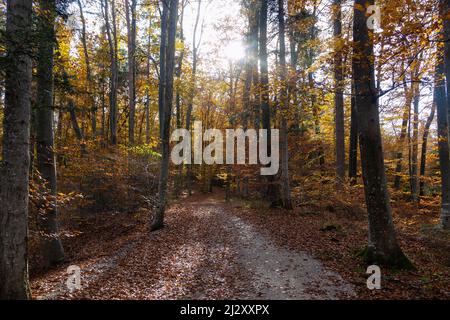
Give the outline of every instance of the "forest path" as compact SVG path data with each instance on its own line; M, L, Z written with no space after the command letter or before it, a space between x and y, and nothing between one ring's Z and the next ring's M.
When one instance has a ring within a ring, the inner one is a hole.
M336 273L325 268L322 263L305 252L292 250L275 245L268 237L260 233L250 224L233 214L232 208L224 202L222 194L203 195L199 194L177 201L167 212L167 227L151 234L136 235L134 243L128 243L125 249L118 250L115 255L108 257L110 261L102 262L108 268L94 268L99 270L94 275L83 267L81 271L81 281L82 289L71 293L66 291L46 298L78 299L336 299L354 295L353 288Z

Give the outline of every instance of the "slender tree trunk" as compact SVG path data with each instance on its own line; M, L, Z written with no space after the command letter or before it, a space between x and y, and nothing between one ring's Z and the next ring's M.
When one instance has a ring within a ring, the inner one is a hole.
M146 124L145 128L146 136L146 144L150 144L150 107L151 103L150 98L150 90L149 90L151 74L150 76L151 49L151 32L150 34L152 21L150 17L149 19L148 37L147 50L147 63L146 67L147 85L146 93L145 112L145 120Z
M190 131L191 123L191 116L193 108L193 101L195 97L196 87L196 75L197 67L198 51L197 34L199 21L200 17L201 7L201 0L198 0L198 5L196 18L194 27L193 36L193 51L192 74L192 85L188 103L186 115L186 129ZM192 164L187 164L187 170L186 185L190 196L192 193Z
M87 154L85 139L83 135L82 131L79 126L73 101L69 101L68 106L68 108L72 125L72 127L74 131L76 136L80 143L81 156L83 156Z
M136 68L135 64L136 36L136 10L137 0L125 0L126 14L127 27L128 45L128 81L129 115L129 124L128 137L130 145L134 145L135 141L135 119L136 97Z
M397 152L395 157L396 161L395 175L394 182L394 188L399 191L401 184L402 170L402 166L403 152L404 142L406 138L408 125L409 121L409 117L412 99L412 92L408 91L406 84L405 87L405 99L406 97L405 107L402 118L401 130L399 139L398 143L399 147L399 151Z
M393 222L389 196L387 188L380 125L377 94L375 84L374 67L373 40L367 27L367 19L366 12L360 9L374 4L374 0L355 0L353 32L354 36L353 50L353 78L355 82L356 106L358 114L358 124L360 140L361 160L366 203L369 217L369 244L366 251L366 260L370 263L376 263L399 267L411 266L409 262L401 250L397 240Z
M57 191L56 163L54 151L54 139L53 120L54 116L53 105L53 65L54 43L54 26L56 14L55 0L40 0L40 11L38 27L38 35L39 39L38 52L37 77L37 157L38 169L45 183L41 192L50 194L51 198L46 200L51 203L41 203L40 226L43 232L44 237L42 242L44 259L44 263L49 266L61 262L64 258L64 253L62 245L58 235L57 210L57 203L56 199Z
M253 121L255 130L259 130L261 126L261 113L259 87L258 59L258 43L259 21L259 5L258 1L252 1L251 3L253 7L249 16L249 47L248 49L249 59L248 63L251 74L250 95L250 105L253 112Z
M351 117L350 132L349 155L349 176L350 184L352 185L356 184L357 180L357 173L358 137L357 111L356 109L355 100L354 83L352 79L351 84Z
M281 186L282 184L281 202L284 209L291 210L293 209L291 198L289 180L289 159L287 118L289 109L288 82L286 60L285 30L284 5L284 0L278 0L278 17L280 52L280 72L281 88L280 92L281 108L281 128L280 132L281 140L281 169L282 167L281 176Z
M109 16L109 0L101 0L104 8L104 14L107 37L109 46L110 64L111 64L109 101L110 105L109 116L109 127L110 143L113 145L117 144L117 85L118 77L117 73L118 69L117 60L117 43L115 21L115 1L111 0L112 7L111 9L112 15L112 19L113 26L111 27Z
M437 104L433 103L429 117L428 117L425 125L423 134L422 139L421 158L420 169L420 177L421 177L419 186L420 192L419 191L420 196L423 196L424 194L425 180L424 182L426 167L427 146L430 127L433 121L435 113L436 105Z
M182 0L181 11L179 18L180 22L179 37L182 44L182 48L179 54L175 74L178 82L176 88L176 99L175 97L176 105L176 128L181 130L182 126L181 93L180 95L181 87L181 82L182 70L184 55L184 30L183 25L184 15L184 11L186 3L186 0ZM176 179L175 184L175 195L179 195L183 185L183 164L178 166L178 170Z
M166 199L169 170L170 146L169 142L170 136L170 123L172 110L174 70L175 58L175 45L176 31L178 12L178 0L170 0L167 8L167 5L163 4L163 10L168 11L168 28L167 47L165 52L166 56L165 61L166 82L164 88L164 105L162 117L160 115L162 129L161 140L161 152L162 156L159 180L159 202L157 210L151 223L151 231L159 229L164 226L164 217L167 199Z
M160 132L160 136L164 135L163 134L163 127L162 125L164 121L163 117L164 115L165 92L166 78L166 72L165 68L166 64L167 39L168 17L167 18L169 4L167 2L171 0L163 0L161 1L163 8L161 15L161 28L160 43L159 66L159 81L158 96L159 114Z
M445 229L450 229L450 187L449 183L450 179L450 174L448 166L449 157L447 149L448 151L449 136L450 102L450 24L449 16L450 12L450 0L440 0L440 13L443 23L443 33L442 31L444 46L443 58L444 60L444 66L442 66L442 70L438 70L437 75L444 74L446 79L446 89L447 95L445 95L445 90L441 89L441 84L444 84L444 81L439 79L437 102L438 118L439 116L440 105L445 103L445 106L447 118L445 129L445 133L447 137L446 141L446 146L439 146L442 151L442 157L440 152L440 156L442 183L442 195L441 218L441 226ZM443 119L441 119L441 126L443 123Z
M419 121L419 109L420 93L420 89L418 83L413 83L414 98L413 99L413 129L411 151L411 162L410 179L411 199L414 203L418 201L418 168L418 143L419 127L418 129ZM417 82L417 79L413 80Z
M86 24L83 10L83 6L81 0L77 0L78 5L80 12L80 17L82 25L81 34L81 38L83 47L84 55L84 60L86 67L86 93L88 96L88 100L91 105L91 117L92 135L95 139L97 132L97 108L95 104L95 101L93 93L93 84L91 72L91 68L89 55L87 43L86 28Z
M334 100L335 108L335 147L336 169L336 179L340 189L345 178L345 142L344 119L344 102L342 85L343 79L343 72L342 52L340 46L340 41L342 38L341 7L341 0L333 0L334 20L334 25L333 32L335 39L337 42L335 50L334 63L334 70L335 92Z
M311 108L313 117L314 127L314 133L316 137L317 143L317 148L315 154L316 158L319 160L319 164L322 171L324 171L325 159L323 147L320 136L321 132L320 119L320 112L315 91L314 71L310 71L308 74L308 81L310 93L311 101ZM309 38L312 44L317 38L316 24L314 21L309 29ZM316 54L314 47L310 47L308 50L308 58L307 65L309 69L312 65ZM317 21L317 9L318 5L316 0L313 0L313 9L312 18Z
M260 0L260 9L259 24L260 28L259 41L259 51L260 73L260 95L262 118L262 129L267 129L267 146L268 154L270 157L271 143L271 118L269 100L269 81L268 64L267 41L267 28L268 8L268 4L267 0ZM272 206L277 206L279 197L277 187L275 184L275 177L270 174L267 178L267 188L266 195Z
M31 31L32 2L28 0L7 0L6 31L9 41L6 42L5 70L5 107L4 111L2 160L0 164L0 292L0 299L31 299L31 294L28 281L28 257L27 253L28 217L29 169L30 155L29 150L30 122L31 80L32 75L31 50L28 46L32 39Z
M443 33L444 51L443 55L444 63L444 74L446 78L446 97L447 113L448 123L450 123L450 0L439 0L439 4L440 14L442 20L443 26L443 30L442 35Z

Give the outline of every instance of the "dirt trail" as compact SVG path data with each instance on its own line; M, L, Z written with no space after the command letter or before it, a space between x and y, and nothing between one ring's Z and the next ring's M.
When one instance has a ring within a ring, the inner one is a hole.
M354 289L336 273L325 268L322 263L305 252L290 250L276 245L267 237L258 232L254 227L233 214L219 194L209 196L193 196L171 207L167 214L168 227L155 233L144 235L140 241L110 257L111 263L105 262L109 267L95 274L82 272L82 289L72 294L60 290L58 294L50 293L47 297L67 299L230 299L335 299L354 296Z

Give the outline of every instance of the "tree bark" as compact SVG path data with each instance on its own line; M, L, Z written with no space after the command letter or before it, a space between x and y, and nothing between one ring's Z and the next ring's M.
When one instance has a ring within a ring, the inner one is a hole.
M0 261L0 299L31 299L31 294L28 281L28 257L27 253L28 217L29 169L30 155L29 150L30 122L31 80L32 75L31 50L28 45L32 39L31 32L32 1L27 0L7 0L6 33L8 37L6 43L5 70L5 100L3 138L2 159L0 163Z
M130 145L134 145L135 141L135 120L136 98L136 65L135 61L136 41L136 12L137 0L125 0L126 14L127 29L128 45L128 87L129 109L129 124L128 137Z
M37 125L37 163L38 169L45 184L40 191L51 196L45 200L51 203L41 203L40 226L43 233L42 246L43 250L44 262L47 266L55 265L64 259L64 253L62 245L58 235L57 210L57 199L56 201L57 189L56 162L54 151L54 139L53 120L54 116L53 105L53 63L54 45L55 41L54 36L54 26L56 14L55 0L40 0L40 12L38 26L38 35L39 39L38 50L37 76L37 111L36 115Z
M420 88L418 82L413 82L412 86L414 94L413 103L413 121L412 125L413 129L411 151L411 160L410 179L411 199L414 203L418 201L418 167L418 153L419 127L418 129L419 121L419 112L420 92ZM412 81L418 81L415 77Z
M349 155L349 166L348 173L351 186L352 185L356 184L357 180L357 172L358 138L358 131L357 116L357 112L355 104L355 100L354 83L352 78L351 85L351 107L350 132Z
M345 177L345 140L344 117L344 102L342 85L343 79L343 68L342 53L340 41L342 38L341 5L341 0L333 0L334 20L333 29L333 33L335 41L338 42L336 45L334 57L334 70L335 92L334 98L335 112L335 144L336 172L336 176L338 188L341 188Z
M184 55L184 27L183 29L184 12L186 4L186 0L182 0L181 8L181 12L179 16L180 23L179 36L182 47L179 54L175 74L178 82L176 89L176 96L175 100L176 106L176 128L181 130L182 126L181 93L181 80L183 63ZM175 184L175 188L174 192L176 196L178 196L183 186L183 164L179 165L176 179Z
M162 127L161 136L161 155L162 153L161 166L159 180L159 205L151 223L150 231L158 230L164 226L164 218L167 198L166 200L169 169L170 147L170 127L173 99L173 88L175 57L175 45L176 31L178 12L178 0L170 0L167 5L163 3L164 9L168 14L168 28L167 47L165 51L165 63L166 82L164 86L164 104L160 118L164 120L160 122Z
M367 26L367 18L365 8L374 4L374 0L355 0L353 32L354 36L353 51L353 77L355 84L356 109L358 114L358 124L360 141L362 172L364 183L365 196L369 219L369 243L365 253L366 262L399 267L411 267L410 263L400 248L397 240L393 222L389 196L387 188L380 125L377 93L375 85L373 43L373 38Z
M426 167L427 145L428 141L429 131L434 118L436 108L436 104L434 103L433 103L429 117L428 117L425 125L423 134L422 139L421 158L420 169L420 178L421 176L419 187L419 195L422 196L424 195L425 180L424 182Z
M270 156L271 144L271 118L269 100L269 81L268 64L267 41L267 29L268 7L268 0L260 0L260 9L259 24L260 28L259 39L260 85L260 95L262 118L262 129L267 129L267 144L268 156ZM267 186L266 195L272 207L277 206L279 197L277 188L275 184L274 176L270 175L267 178Z
M441 224L444 229L450 229L450 157L448 133L448 123L445 96L445 82L443 77L444 67L443 62L438 62L436 69L436 78L435 82L434 95L437 111L438 135L439 160L441 175L441 211L440 209Z
M401 130L399 139L398 143L399 147L399 151L397 152L395 157L396 161L395 175L394 182L394 189L399 190L401 185L402 170L403 148L404 142L406 138L410 112L411 105L412 99L412 92L407 90L408 89L405 83L405 100L406 98L405 106L402 118Z
M68 108L72 125L72 127L74 131L76 136L80 143L81 155L82 156L86 155L87 153L85 141L82 131L79 126L76 115L75 106L73 102L74 101L69 101L68 106Z
M78 5L80 12L80 19L82 24L81 37L83 48L84 57L86 68L86 93L88 97L88 101L90 102L91 106L91 119L92 133L92 137L95 138L97 133L97 108L95 104L95 100L93 94L93 85L91 68L89 55L87 43L86 30L86 24L82 5L81 0L77 0Z
M280 49L279 53L280 57L280 72L281 88L280 92L281 108L281 126L280 130L281 142L281 174L281 184L282 188L281 197L281 201L283 209L292 210L293 208L291 198L289 180L289 161L288 138L287 118L289 109L288 82L286 62L285 26L284 9L284 0L278 0L278 15L279 37Z
M439 81L437 99L438 120L439 116L440 105L445 104L446 118L445 126L440 129L445 130L446 140L442 135L439 140L440 144L440 161L442 181L442 194L441 217L441 227L448 230L450 229L450 181L450 174L448 166L449 157L448 152L449 137L450 91L450 21L449 17L450 11L450 0L440 0L440 13L443 24L443 34L444 49L443 56L444 62L442 68L439 64L440 68L437 73L439 75L444 74L446 78L446 89L447 95L445 95L445 90L441 88L445 82L438 77ZM441 127L445 123L441 115ZM441 145L445 142L445 146ZM442 157L441 154L441 148L442 150Z
M109 115L109 127L110 143L113 145L117 144L117 89L118 81L117 48L117 44L115 14L115 1L111 0L112 4L111 13L112 11L113 26L111 27L109 16L109 5L108 0L102 0L103 5L106 31L109 46L110 64L111 68L110 73L110 83L109 102L110 106Z
M193 36L193 51L192 74L192 85L189 98L186 114L186 129L190 131L191 123L191 116L193 108L193 101L195 97L196 89L196 73L197 69L198 49L199 43L197 43L197 34L199 21L200 17L201 7L201 0L198 0L198 5L196 18L194 27ZM187 171L186 186L188 190L189 195L193 194L192 193L192 164L187 164Z

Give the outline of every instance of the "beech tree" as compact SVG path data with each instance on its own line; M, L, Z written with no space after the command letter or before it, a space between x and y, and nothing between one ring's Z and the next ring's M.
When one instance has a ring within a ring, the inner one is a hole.
M170 128L173 100L173 88L175 57L175 46L176 30L178 14L178 0L172 0L168 1L163 1L163 13L167 18L167 25L161 25L161 43L165 42L166 45L160 45L165 48L163 54L165 63L161 66L160 75L164 69L165 77L164 83L160 88L163 92L162 94L163 98L160 105L160 109L161 143L161 152L162 156L158 187L159 199L158 207L153 217L150 228L152 232L159 229L164 226L164 217L167 199L167 187L169 171L170 151L169 138L170 140ZM167 40L163 38L163 28L167 28Z
M27 299L31 298L28 280L28 263L27 248L28 226L29 178L29 170L30 156L29 149L30 127L31 79L32 74L31 51L29 45L32 38L31 20L32 12L32 2L28 0L7 0L6 32L8 36L6 43L5 72L5 108L4 112L2 160L0 164L0 260L0 299Z
M128 94L129 104L128 137L130 145L134 145L135 129L136 99L136 67L135 63L136 57L135 58L136 46L136 12L137 0L129 0L125 0L126 16L127 27L128 47Z
M380 124L377 91L375 86L373 40L372 31L368 30L366 7L374 4L374 0L354 0L354 12L353 33L354 37L353 48L353 77L355 88L355 105L358 116L358 127L360 140L361 162L366 204L369 218L369 243L365 253L366 260L370 263L384 264L396 267L405 267L411 264L401 250L397 240L393 222L389 195L387 187Z
M342 85L343 77L343 68L341 43L342 37L341 6L341 0L333 0L333 11L334 15L333 34L335 38L334 67L335 95L334 94L335 116L335 146L336 168L336 176L338 185L342 185L345 175L345 143L344 120L344 102Z
M289 210L293 209L291 198L289 180L289 159L288 140L287 115L290 97L289 97L287 88L288 82L286 59L285 29L284 0L278 0L278 17L279 37L280 49L279 53L280 59L280 72L281 88L280 92L281 108L281 129L280 127L281 145L280 149L281 155L281 187L282 185L281 199L282 207Z
M37 93L36 122L37 158L37 166L44 183L42 186L42 192L51 196L45 199L52 203L41 202L40 224L43 232L43 252L45 263L49 265L53 265L60 262L64 259L64 251L58 233L57 210L57 200L56 202L57 191L56 160L54 150L54 132L53 127L54 116L53 93L53 63L54 47L55 43L54 38L54 28L56 13L55 0L39 0L40 11L38 25L38 38L39 36L37 67Z

